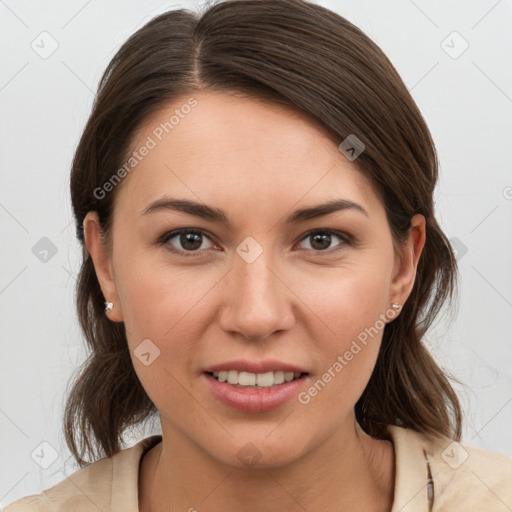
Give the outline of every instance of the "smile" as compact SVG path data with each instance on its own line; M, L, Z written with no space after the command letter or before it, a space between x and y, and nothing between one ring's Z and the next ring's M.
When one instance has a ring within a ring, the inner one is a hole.
M220 382L226 382L234 386L256 389L266 388L292 381L301 377L302 373L300 372L288 372L280 371L261 373L239 372L235 370L227 370L210 372L209 373Z
M222 405L247 413L261 413L271 411L280 407L293 400L306 386L309 374L305 373L280 371L260 373L240 372L233 370L221 370L223 371L204 372L202 376L209 391Z

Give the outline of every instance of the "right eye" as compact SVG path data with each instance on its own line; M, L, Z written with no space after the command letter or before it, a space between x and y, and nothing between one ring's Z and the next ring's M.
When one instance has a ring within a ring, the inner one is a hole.
M211 240L204 231L191 228L180 228L182 229L172 231L165 234L160 238L159 243L161 245L165 245L170 251L187 257L202 254L205 248L201 249L205 238ZM174 244L178 244L181 245L182 249L176 248ZM174 240L175 238L175 242L171 242Z

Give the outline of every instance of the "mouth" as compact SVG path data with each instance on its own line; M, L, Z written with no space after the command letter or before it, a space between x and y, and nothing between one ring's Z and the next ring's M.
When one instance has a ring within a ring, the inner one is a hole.
M270 371L263 373L255 373L233 370L222 370L218 371L204 372L221 383L227 383L237 388L250 389L257 389L274 388L290 382L298 380L308 375L308 372L276 371Z
M281 361L268 359L258 361L246 359L239 359L213 365L203 369L202 374L206 387L216 399L226 406L236 409L245 413L259 413L268 412L279 408L292 401L302 389L306 387L311 376L304 368Z

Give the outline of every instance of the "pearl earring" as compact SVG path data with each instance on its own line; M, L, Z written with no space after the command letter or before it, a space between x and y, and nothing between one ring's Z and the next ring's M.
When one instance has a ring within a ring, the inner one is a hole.
M114 303L112 302L105 302L105 313L112 310L114 305Z

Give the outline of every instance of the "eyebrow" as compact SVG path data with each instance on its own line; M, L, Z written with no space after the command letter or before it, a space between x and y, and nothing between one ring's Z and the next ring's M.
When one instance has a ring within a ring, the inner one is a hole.
M143 211L142 215L146 215L158 211L172 210L182 212L202 218L207 220L219 222L229 228L231 224L227 215L223 210L189 200L175 199L164 197L153 202ZM326 215L334 212L350 210L358 212L368 217L368 212L359 204L349 200L343 199L338 199L311 207L296 210L284 220L284 224L295 224Z

